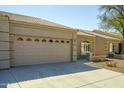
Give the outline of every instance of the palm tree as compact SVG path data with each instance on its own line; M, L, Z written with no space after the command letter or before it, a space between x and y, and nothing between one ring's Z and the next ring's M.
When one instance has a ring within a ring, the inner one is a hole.
M100 7L100 11L103 13L99 16L99 18L101 22L100 23L100 27L109 30L107 29L112 30L118 31L121 35L122 37L122 54L124 54L124 5L104 5Z

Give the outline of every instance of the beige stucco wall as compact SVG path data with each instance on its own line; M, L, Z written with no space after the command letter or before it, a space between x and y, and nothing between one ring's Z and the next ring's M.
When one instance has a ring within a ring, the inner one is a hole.
M81 42L84 41L89 41L91 44L91 51L93 54L94 56L95 52L95 44L94 46L95 42L95 37L87 36L78 35L77 42L77 57L80 58L81 54Z
M0 42L0 50L9 50L9 43L5 42Z
M37 29L30 28L16 27L12 26L11 31L14 31L11 33L16 34L21 35L19 34L23 35L36 36L48 37L57 38L62 38L71 39L72 38L72 34L70 33L68 33L64 32L66 33L57 31L52 31L51 29L51 32L49 28L49 30Z
M11 67L10 66L10 51L9 44L10 46L9 37L9 24L8 17L6 16L2 16L1 14L0 19L0 69L7 68Z
M73 32L72 35L72 46L71 50L72 48L71 52L72 51L71 55L72 57L72 61L77 61L77 32Z
M72 30L62 29L54 27L45 26L39 25L41 26L34 24L28 24L30 23L24 24L20 22L20 23L13 22L15 23L11 22L10 27L10 33L13 34L19 34L24 35L37 36L48 37L57 38L61 38L72 39L72 33L73 31Z
M109 52L110 44L111 43L119 44L121 42L117 40L113 40L105 38L104 38L97 36L96 36L95 49L96 47L95 52L95 54L96 56L105 55L107 56ZM117 50L118 52L118 49Z
M9 26L8 17L0 15L0 31L5 32L10 32L8 30Z
M3 41L9 41L9 34L4 32L2 33L1 31L0 36L0 40Z
M119 50L119 46L118 45L119 43L122 43L122 39L121 39L122 37L119 34L109 33L109 32L103 32L104 31L94 30L94 32L101 34L101 35L106 35L106 36L109 36L115 38L115 39L112 40L112 39L106 39L106 41L105 41L108 45L105 45L106 46L106 49L105 50L106 50L106 53L105 54L108 54L109 53L110 43L112 43L115 44L117 46L116 49L117 54ZM101 52L100 54L102 54ZM116 38L118 38L116 39ZM103 54L104 54L104 53Z
M105 55L108 53L108 44L107 39L105 39L101 37L96 36L95 49L96 47L95 52L95 54L96 56Z

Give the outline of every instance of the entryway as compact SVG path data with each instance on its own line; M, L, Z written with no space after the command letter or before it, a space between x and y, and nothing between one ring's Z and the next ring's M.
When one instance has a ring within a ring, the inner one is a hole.
M91 43L88 41L82 41L81 44L81 54L80 59L90 59L88 57L91 52Z

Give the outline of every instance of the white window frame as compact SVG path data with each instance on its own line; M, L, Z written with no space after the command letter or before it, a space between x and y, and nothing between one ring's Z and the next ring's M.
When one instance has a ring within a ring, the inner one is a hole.
M91 43L88 41L84 41L82 42L81 43L81 55L83 55L87 53L90 53L91 51Z

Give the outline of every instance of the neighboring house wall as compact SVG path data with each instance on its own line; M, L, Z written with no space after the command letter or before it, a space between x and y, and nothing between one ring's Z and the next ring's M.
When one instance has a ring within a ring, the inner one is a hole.
M11 43L9 39L9 24L8 17L6 16L2 16L1 14L0 19L0 68L9 68L10 66L9 59L10 61L10 43Z

